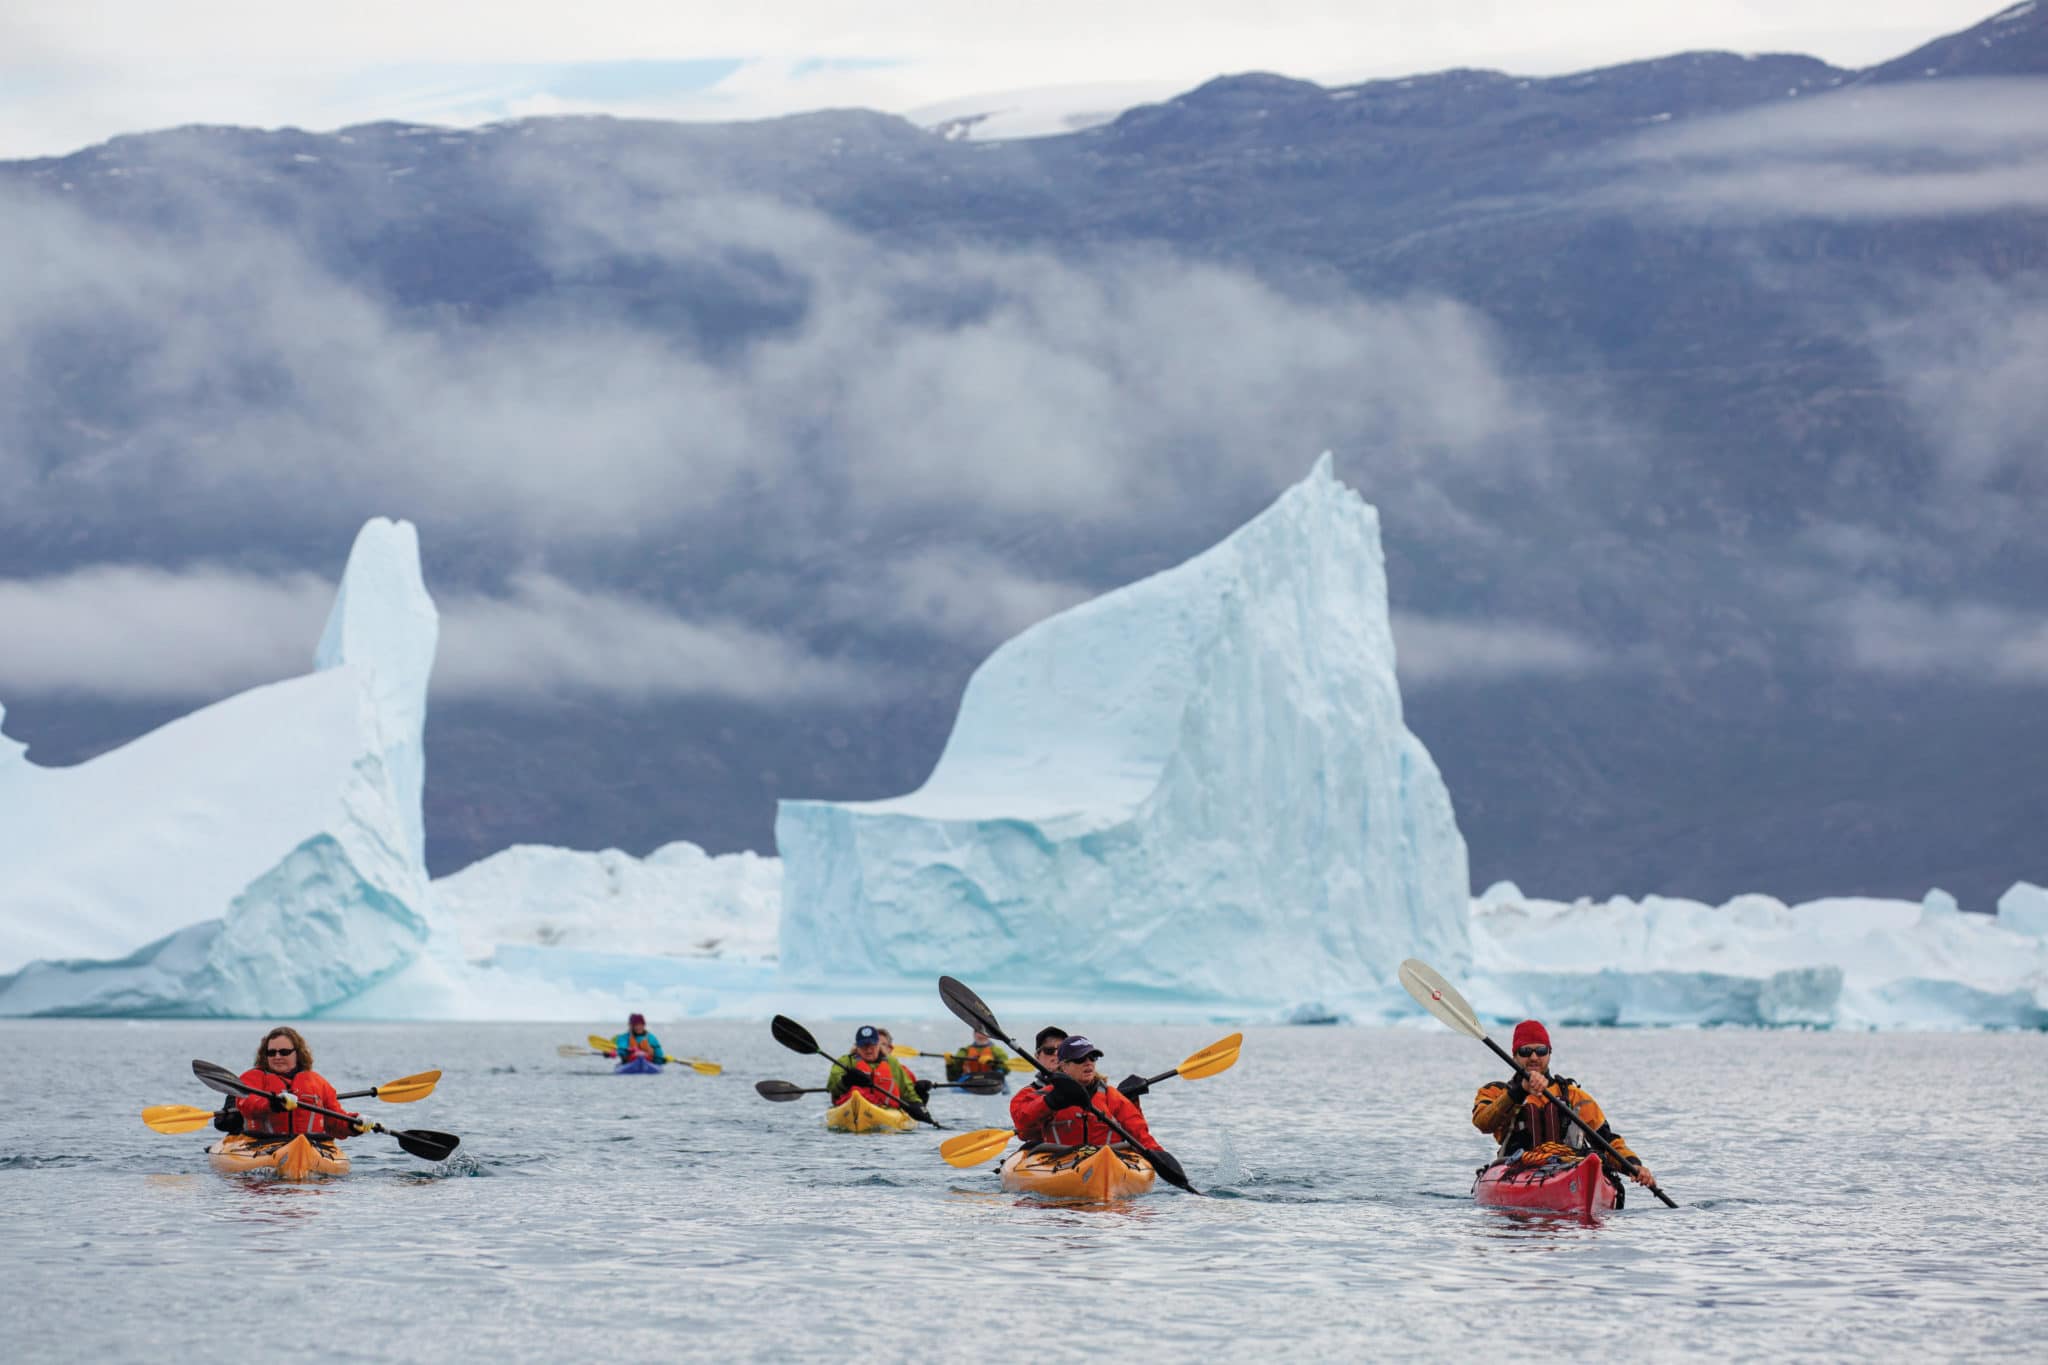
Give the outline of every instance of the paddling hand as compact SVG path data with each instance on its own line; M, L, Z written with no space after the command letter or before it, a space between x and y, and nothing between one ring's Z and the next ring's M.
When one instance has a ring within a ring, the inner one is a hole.
M921 1103L928 1103L934 1082L927 1080L918 1080L913 1083L913 1087L916 1092L918 1099Z
M1530 1095L1542 1093L1548 1088L1549 1077L1541 1073L1532 1071L1518 1071L1508 1086L1510 1096L1517 1100L1525 1099Z
M211 1125L217 1130L229 1134L240 1134L244 1129L244 1118L237 1110L225 1110L214 1114Z
M1149 1092L1150 1086L1144 1076L1134 1073L1118 1083L1117 1089L1127 1098L1136 1101Z
M905 1102L904 1109L914 1119L920 1122L937 1126L925 1106L914 1102Z
M1635 1183L1645 1186L1650 1186L1656 1183L1650 1170L1637 1159L1630 1167L1628 1171L1629 1176Z
M1049 1112L1056 1113L1067 1108L1086 1106L1089 1092L1077 1081L1064 1073L1055 1073L1046 1088L1046 1104Z
M299 1106L297 1096L289 1092L271 1093L269 1100L270 1107L274 1111L291 1112Z

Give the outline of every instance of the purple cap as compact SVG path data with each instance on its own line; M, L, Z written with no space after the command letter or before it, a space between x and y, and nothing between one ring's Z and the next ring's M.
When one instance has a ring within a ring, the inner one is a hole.
M1063 1063L1103 1057L1103 1052L1084 1036L1075 1035L1063 1040L1058 1053L1058 1061Z
M855 1046L861 1046L878 1045L880 1041L878 1029L871 1025L863 1025L858 1028L854 1037Z

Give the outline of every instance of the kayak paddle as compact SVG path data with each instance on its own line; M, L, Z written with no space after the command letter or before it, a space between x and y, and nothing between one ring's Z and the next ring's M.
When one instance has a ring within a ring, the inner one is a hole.
M1406 990L1434 1016L1458 1032L1483 1042L1504 1062L1518 1072L1525 1069L1488 1035L1473 1008L1450 983L1426 963L1412 958L1401 962L1398 975ZM1563 1116L1580 1130L1599 1151L1624 1169L1635 1169L1641 1162L1624 1157L1601 1135L1577 1115L1570 1104L1554 1101ZM1679 1207L1655 1182L1646 1186L1669 1208Z
M337 1099L374 1098L389 1103L409 1103L424 1098L433 1092L442 1074L438 1069L405 1077L363 1090L338 1094Z
M907 1046L897 1045L893 1050L895 1054L917 1057L933 1057L943 1060L948 1058L953 1054L924 1051ZM1012 1056L1007 1058L1004 1065L1007 1071L1025 1073L1031 1072L1034 1068L1029 1061L1021 1057Z
M763 1098L776 1102L792 1101L803 1095L829 1093L828 1088L800 1088L789 1082L780 1080L764 1080L756 1083L755 1089ZM999 1094L1003 1083L1002 1078L994 1075L968 1077L960 1082L932 1084L931 1089L961 1089L977 1094Z
M219 1111L181 1105L158 1105L144 1108L140 1114L146 1125L158 1133L175 1134L190 1132L208 1126Z
M458 1136L430 1130L391 1130L381 1124L354 1119L338 1111L301 1101L294 1107L357 1126L360 1131L383 1133L394 1138L404 1151L428 1161L438 1162L446 1160L461 1142ZM191 1064L195 1076L210 1089L222 1094L268 1098L275 1092L255 1088L242 1083L236 1074L210 1062L195 1059Z
M655 1059L661 1063L681 1063L700 1075L714 1076L722 1074L722 1065L700 1058L688 1058L665 1056ZM614 1039L606 1038L593 1034L586 1037L592 1050L608 1056L615 1056ZM565 1047L559 1051L565 1056L578 1055L576 1051Z
M1020 1044L1003 1032L987 1005L962 983L948 976L941 976L939 986L942 1001L955 1016L975 1030L1005 1043L1017 1054L1026 1055ZM1168 1182L1192 1194L1201 1194L1191 1184L1177 1159L1163 1149L1146 1149L1119 1124L1097 1108L1090 1097L1084 1105L1088 1112L1120 1136ZM1033 1066L1040 1074L1050 1077L1052 1073L1034 1061Z
M1014 1133L1011 1129L989 1128L962 1134L941 1143L940 1155L948 1164L962 1168L978 1165L1002 1155ZM1147 1079L1148 1086L1158 1084L1177 1075L1185 1079L1196 1080L1219 1074L1234 1065L1242 1045L1242 1033L1237 1033L1193 1053L1176 1068Z
M799 1054L826 1057L836 1066L841 1065L822 1050L807 1029L787 1016L776 1015L771 1022L771 1033L780 1044ZM889 1102L891 1106L902 1110L922 1122L943 1130L945 1126L930 1117L921 1103L914 1106L880 1089L872 1072L856 1064L849 1064L843 1068L852 1075L862 1078L862 1084Z

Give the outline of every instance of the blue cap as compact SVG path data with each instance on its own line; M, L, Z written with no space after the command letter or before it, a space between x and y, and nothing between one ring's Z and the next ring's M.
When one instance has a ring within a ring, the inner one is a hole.
M871 1025L863 1025L858 1028L854 1038L855 1046L879 1045L880 1040L878 1029Z
M1063 1041L1058 1051L1058 1061L1063 1063L1103 1057L1104 1053L1085 1036L1074 1035Z

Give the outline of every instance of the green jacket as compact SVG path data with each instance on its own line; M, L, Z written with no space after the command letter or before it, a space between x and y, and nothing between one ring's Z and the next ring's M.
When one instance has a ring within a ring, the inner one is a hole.
M902 1065L892 1056L879 1058L873 1066L868 1066L850 1052L836 1059L828 1080L829 1097L835 1105L843 1101L846 1092L859 1083L850 1069L854 1067L880 1075L883 1071L890 1073L899 1096L910 1103L918 1103L918 1098L909 1076Z

